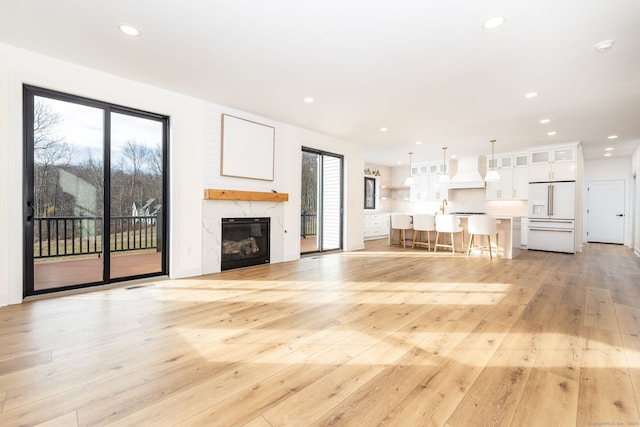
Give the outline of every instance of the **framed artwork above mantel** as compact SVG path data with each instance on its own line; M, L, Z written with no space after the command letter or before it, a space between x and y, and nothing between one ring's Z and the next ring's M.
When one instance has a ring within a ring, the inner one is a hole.
M272 181L274 180L274 162L275 128L270 126L225 114L222 114L221 123L221 175L224 176Z

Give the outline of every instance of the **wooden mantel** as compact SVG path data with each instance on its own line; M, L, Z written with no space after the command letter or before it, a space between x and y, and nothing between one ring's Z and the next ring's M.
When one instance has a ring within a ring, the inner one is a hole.
M204 189L204 200L220 200L243 201L257 201L280 202L288 201L288 193L262 192L231 190L209 189Z

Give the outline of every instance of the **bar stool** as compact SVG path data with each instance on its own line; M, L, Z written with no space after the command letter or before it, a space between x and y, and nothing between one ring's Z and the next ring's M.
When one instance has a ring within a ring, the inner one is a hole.
M453 254L455 251L455 242L454 235L459 232L462 240L461 245L461 251L464 246L464 230L460 225L460 220L456 215L450 214L435 215L436 233L437 231L434 247L434 252L436 252L438 247L442 247L451 248ZM441 233L450 233L451 244L438 243L439 237Z
M412 244L412 248L415 248L416 245L423 245L427 246L428 250L431 250L430 239L430 231L436 231L435 223L435 219L434 215L426 214L413 214L413 228L414 232ZM427 233L427 241L420 240L424 231Z
M400 244L400 238L402 242L402 246L406 248L406 230L413 230L411 215L405 214L401 214L397 213L395 214L391 214L391 244L395 243L394 242L394 232L397 231L399 236L396 240Z
M492 259L491 236L496 235L496 245L497 243L497 227L496 219L490 216L484 215L473 215L468 218L468 232L470 236L469 241L469 245L467 253L468 257L472 249L489 249L490 258ZM487 236L488 242L488 246L472 246L476 235Z

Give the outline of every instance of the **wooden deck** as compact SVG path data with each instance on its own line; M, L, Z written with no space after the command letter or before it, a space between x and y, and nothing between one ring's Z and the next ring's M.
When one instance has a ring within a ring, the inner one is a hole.
M102 280L102 258L93 255L82 258L72 259L68 258L50 259L38 262L34 266L35 290L55 289L64 286L79 284L98 282ZM118 278L154 273L161 270L161 253L155 252L127 252L129 253L118 254L112 257L111 262L112 278ZM317 250L317 239L315 235L300 239L302 253Z
M318 250L317 237L315 236L309 236L305 238L301 237L300 240L300 251L301 253L305 253L309 252L316 251Z
M36 291L41 290L57 288L74 284L81 284L101 281L103 274L103 259L96 256L75 259L61 258L34 263L34 282ZM118 254L111 257L111 278L117 278L161 272L161 252L127 252L122 254Z
M640 416L640 259L624 246L587 244L582 253L571 255L529 251L512 260L391 247L385 240L366 242L366 251L337 252L286 263L264 265L182 280L171 280L34 301L0 308L0 425L129 426L428 426L545 426L638 425Z

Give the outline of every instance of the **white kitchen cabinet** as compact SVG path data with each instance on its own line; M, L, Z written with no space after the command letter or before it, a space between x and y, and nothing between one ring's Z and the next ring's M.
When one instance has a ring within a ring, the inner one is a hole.
M499 170L503 168L509 168L513 167L513 155L500 155L493 158L488 158L487 165L489 169L496 168Z
M410 198L413 200L428 200L429 196L429 175L421 175L416 177L416 187L411 189L415 192L415 196Z
M518 153L498 155L493 159L488 159L488 168L495 167L501 178L499 182L486 182L486 200L526 200L528 191L529 177L528 160L530 156L526 153Z
M521 153L519 154L515 154L514 157L514 167L528 167L529 163L528 158L529 157L527 153Z
M535 151L531 151L529 159L529 182L566 181L574 181L576 178L576 146L559 146L553 148Z
M414 177L419 176L427 176L429 172L429 167L427 163L419 163L412 166L412 174Z
M418 163L413 166L412 170L412 174L415 180L416 184L411 186L409 194L409 200L413 201L418 200L424 200L428 199L428 191L429 167L427 163Z
M500 181L490 182L486 182L486 200L511 200L513 195L514 171L512 167L507 168L499 168L498 172L500 176Z
M364 225L363 230L364 240L370 240L374 239L387 237L389 232L389 228L390 214L366 214L364 217Z
M441 200L447 197L448 193L448 189L443 184L439 184L440 175L443 173L448 173L448 166L445 162L439 161L441 162L434 162L428 163L428 189L426 199L432 201Z
M434 201L439 201L448 196L448 192L447 188L445 188L443 184L439 184L439 174L437 175L429 175L427 200Z
M448 173L448 164L442 161L438 161L440 162L432 162L428 163L428 171L429 175L438 175L444 173Z
M429 201L437 201L447 197L447 187L440 184L438 185L440 174L447 171L448 165L442 161L438 162L424 162L412 164L411 173L415 181L415 185L409 186L399 185L401 186L382 186L380 189L386 191L388 200L409 201L416 201L420 200Z
M515 200L527 200L528 196L529 173L528 154L526 153L523 153L514 155L513 184L513 193L512 198Z
M496 169L500 176L500 180L498 181L486 183L486 200L508 200L512 198L513 180L513 157L510 155L501 155L492 158L488 158L487 165L487 170Z

